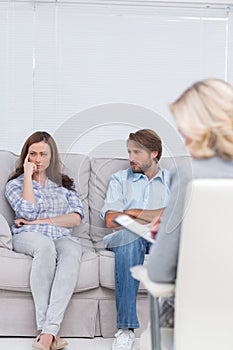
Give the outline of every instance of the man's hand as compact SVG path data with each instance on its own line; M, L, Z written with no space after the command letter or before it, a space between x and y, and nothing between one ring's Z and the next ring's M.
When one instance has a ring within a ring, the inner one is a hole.
M107 211L105 215L105 224L107 228L121 229L119 228L121 228L118 224L114 222L114 219L118 216L124 214L123 212Z

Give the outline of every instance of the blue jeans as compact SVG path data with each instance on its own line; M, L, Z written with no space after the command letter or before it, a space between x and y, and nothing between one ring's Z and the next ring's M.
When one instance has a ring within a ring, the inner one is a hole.
M104 238L106 248L114 252L115 254L115 283L116 297L117 319L117 328L139 328L139 324L136 309L136 301L139 285L139 281L135 280L131 275L130 270L132 266L143 264L145 255L148 251L151 245L150 243L127 230L124 229L109 235Z
M38 232L23 232L13 236L13 247L16 252L23 253L33 257L30 278L30 285L35 305L36 315L37 329L44 333L48 333L56 336L59 330L64 314L73 292L77 281L82 253L81 243L75 237L64 237L54 240Z

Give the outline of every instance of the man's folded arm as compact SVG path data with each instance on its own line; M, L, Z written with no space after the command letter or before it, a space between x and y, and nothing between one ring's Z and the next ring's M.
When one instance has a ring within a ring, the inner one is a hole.
M160 208L162 209L151 210L135 209L129 209L121 212L119 211L107 211L105 215L105 224L107 228L113 228L118 229L116 228L121 228L118 224L113 221L117 216L124 214L129 216L134 219L138 222L142 224L147 224L151 222L155 219L155 217L159 218L162 214L164 210L164 208Z

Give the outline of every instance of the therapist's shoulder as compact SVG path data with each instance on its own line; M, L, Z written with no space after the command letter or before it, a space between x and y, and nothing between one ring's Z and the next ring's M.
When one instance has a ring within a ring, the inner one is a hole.
M187 183L192 180L193 176L193 169L192 162L192 158L188 156L181 156L175 158L172 166L170 170L170 178L171 182Z

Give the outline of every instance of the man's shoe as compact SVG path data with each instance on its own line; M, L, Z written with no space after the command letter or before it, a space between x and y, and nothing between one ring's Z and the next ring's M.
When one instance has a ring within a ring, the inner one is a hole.
M112 345L112 350L131 350L133 349L133 345L135 340L135 336L134 332L130 330L125 330L121 329L115 334L115 338Z
M65 339L59 338L57 339L55 339L52 344L50 348L52 350L58 350L62 349L68 345L68 343Z

